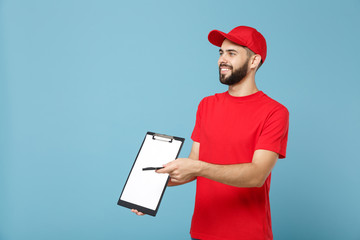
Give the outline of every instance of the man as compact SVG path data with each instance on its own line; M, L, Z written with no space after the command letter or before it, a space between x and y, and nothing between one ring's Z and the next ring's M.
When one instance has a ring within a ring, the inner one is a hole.
M216 30L210 32L208 38L211 43L220 47L219 68L220 82L229 86L226 92L207 97L200 102L197 113L195 127L192 134L193 145L189 158L178 159L167 164L157 173L169 173L171 180L169 185L179 185L196 179L197 183L195 207L192 220L191 233L191 238L204 240L259 239L273 239L270 210L269 195L271 172L276 163L278 158L285 158L288 132L288 125L289 113L285 107L258 90L255 81L256 71L266 60L266 42L264 38L256 29L244 26L239 26L227 33ZM136 214L142 214L133 209Z

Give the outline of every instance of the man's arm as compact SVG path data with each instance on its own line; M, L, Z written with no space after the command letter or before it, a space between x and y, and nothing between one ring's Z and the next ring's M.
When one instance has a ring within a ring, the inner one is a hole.
M196 142L193 142L192 148L190 153L189 155L189 159L195 160L199 160L199 153L200 143ZM171 178L170 179L169 183L168 181L168 186L176 186L184 184L192 181L196 179L196 176L194 176L194 177L186 181L182 182L173 182Z
M181 183L186 182L198 176L204 177L225 184L238 187L261 187L277 162L278 154L274 152L266 150L256 150L254 153L253 159L251 163L247 163L227 165L222 165L212 164L198 160L187 158L180 158L165 165L165 168L155 171L161 173L169 173L171 178L172 183Z

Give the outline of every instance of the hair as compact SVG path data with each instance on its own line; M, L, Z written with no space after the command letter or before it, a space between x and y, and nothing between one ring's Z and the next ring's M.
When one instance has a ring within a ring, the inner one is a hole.
M248 57L249 58L253 56L254 55L256 54L252 51L252 50L247 47L244 46L245 49L247 53ZM262 66L263 62L263 61L262 59L258 66L256 70L256 71Z

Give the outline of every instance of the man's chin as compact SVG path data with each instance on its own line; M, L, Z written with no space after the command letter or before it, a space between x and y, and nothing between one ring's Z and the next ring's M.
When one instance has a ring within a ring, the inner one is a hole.
M233 85L231 84L226 80L228 79L220 79L220 82L225 85Z
M235 79L234 76L230 76L228 77L223 78L219 77L221 78L219 79L222 84L230 86L234 85L240 82L243 79L239 78Z
M227 74L221 74L219 79L221 83L226 84L227 84L229 78L230 77L225 75Z

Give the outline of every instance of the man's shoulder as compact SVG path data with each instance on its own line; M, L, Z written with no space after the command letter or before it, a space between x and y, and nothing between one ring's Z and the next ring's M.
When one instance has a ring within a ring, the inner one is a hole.
M215 94L204 97L201 101L201 103L207 103L220 100L221 99L225 97L226 92L222 92L224 93L215 93Z
M272 108L274 110L283 112L289 114L289 112L286 106L271 97L270 97L266 94L264 94L264 99L269 107L270 108Z

